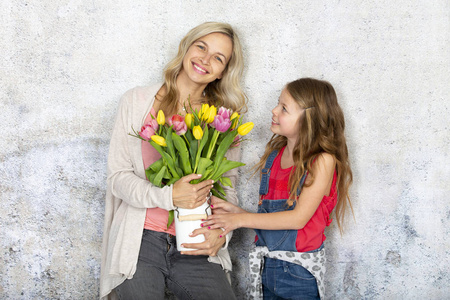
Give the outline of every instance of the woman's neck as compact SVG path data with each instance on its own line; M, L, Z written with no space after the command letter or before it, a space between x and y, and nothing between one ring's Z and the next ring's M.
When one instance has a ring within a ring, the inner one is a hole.
M177 86L179 93L180 98L178 100L182 105L186 102L188 98L190 99L191 103L199 102L197 101L202 98L203 98L203 92L206 87L206 84L202 85L194 84L190 81L185 80L184 76L178 76L177 79ZM187 102L186 105L188 104Z

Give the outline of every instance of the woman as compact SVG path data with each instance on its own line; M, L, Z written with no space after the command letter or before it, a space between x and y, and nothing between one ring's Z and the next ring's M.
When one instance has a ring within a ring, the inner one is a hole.
M231 263L226 247L231 235L221 236L223 230L203 230L206 241L198 244L185 244L184 247L197 249L184 254L177 252L174 227L166 228L168 211L177 208L195 208L205 202L213 182L209 180L198 184L188 183L202 175L193 174L183 177L173 185L160 188L155 187L146 180L145 169L159 158L159 154L147 143L128 135L133 128L139 128L151 119L151 112L161 109L168 118L179 111L184 115L189 99L193 109L200 109L202 102L239 110L245 107L246 98L240 86L243 69L243 58L239 39L229 24L208 22L195 27L181 41L177 56L166 66L164 83L149 87L138 87L129 91L122 97L111 140L108 161L108 185L105 208L105 218L100 289L101 298L118 295L120 299L163 299L166 286L180 299L235 299L226 272L231 271ZM237 204L236 191L227 189L227 200ZM228 159L237 160L239 155L238 150L228 152ZM235 169L228 175L235 183L237 174Z

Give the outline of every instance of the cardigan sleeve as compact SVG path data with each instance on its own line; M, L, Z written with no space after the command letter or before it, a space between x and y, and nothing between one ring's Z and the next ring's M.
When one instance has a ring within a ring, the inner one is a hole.
M137 163L142 163L142 157L138 160L133 160L133 147L137 147L134 143L140 144L140 140L134 137L128 136L132 129L132 120L134 111L141 107L135 107L137 102L136 97L136 89L132 89L124 94L121 99L111 139L108 157L108 174L107 181L113 195L130 205L139 208L149 208L158 207L166 210L170 210L174 209L172 198L172 186L168 186L161 188L155 186L145 179L145 173L142 177L137 174ZM133 128L138 130L141 128Z

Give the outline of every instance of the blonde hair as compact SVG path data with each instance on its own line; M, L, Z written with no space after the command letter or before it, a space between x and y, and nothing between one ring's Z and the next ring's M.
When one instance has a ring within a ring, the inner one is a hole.
M304 173L308 171L310 180L307 186L312 184L314 177L312 166L313 162L323 153L329 153L335 158L336 164L338 198L335 211L338 227L343 233L343 222L347 206L353 211L349 195L349 188L353 179L344 132L345 126L344 115L338 103L335 91L331 84L325 81L309 78L302 78L286 84L285 89L301 108L305 109L298 122L298 138L293 151L293 157L295 169L290 175L289 183L291 193L287 204L291 205L295 202L297 188ZM262 169L270 153L274 150L279 150L287 144L287 137L274 134L267 145L264 154L256 167L257 171Z
M190 46L197 40L202 37L212 33L221 33L226 35L231 39L233 48L230 60L224 70L221 79L216 80L208 84L203 92L209 105L224 106L235 111L242 111L246 110L246 96L241 87L240 83L243 73L244 64L241 44L237 34L228 23L206 22L190 30L187 34L181 41L179 45L178 54L167 65L164 72L164 85L166 89L166 95L161 99L161 104L160 108L167 114L175 113L176 111L179 94L176 84L177 77L182 67L183 60Z

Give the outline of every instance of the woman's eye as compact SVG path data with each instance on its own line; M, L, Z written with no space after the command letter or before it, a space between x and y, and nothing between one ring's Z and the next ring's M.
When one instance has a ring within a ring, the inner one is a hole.
M201 45L197 45L198 48L202 50L206 49L205 48L205 47Z
M223 62L221 58L217 56L216 59L220 62L222 63Z

